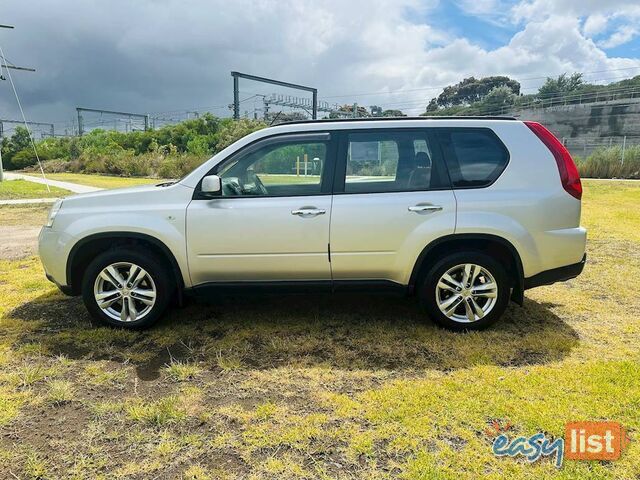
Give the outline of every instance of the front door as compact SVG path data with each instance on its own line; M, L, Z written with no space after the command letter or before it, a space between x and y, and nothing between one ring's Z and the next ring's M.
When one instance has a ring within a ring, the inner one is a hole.
M334 281L359 280L387 280L406 285L417 258L426 245L438 238L455 232L456 202L439 148L428 129L399 129L353 130L343 134L336 172L335 190L332 211L330 244L332 273Z
M190 203L187 213L187 246L190 275L193 285L212 282L305 280L330 280L331 274L328 255L329 227L331 208L331 188L335 152L329 133L312 133L269 137L245 148L222 163L212 171L222 178L222 196L211 199L195 199Z

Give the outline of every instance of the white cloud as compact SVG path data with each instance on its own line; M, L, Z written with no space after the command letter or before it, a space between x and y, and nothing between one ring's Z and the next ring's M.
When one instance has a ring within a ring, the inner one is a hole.
M633 38L639 34L637 28L628 25L621 27L613 33L610 37L603 41L598 44L601 47L607 49L616 47L627 43L633 39Z
M600 41L598 45L603 48L611 48L625 44L632 40L638 33L637 25L640 20L640 3L626 0L522 0L511 9L512 21L524 23L542 20L560 15L585 19L582 30L585 36L591 38L605 34L612 23L619 25L617 29L605 40Z
M426 78L435 71L441 71L440 77L447 81L459 79L464 76L506 74L522 79L543 76L554 76L564 72L597 71L633 67L639 67L636 73L640 73L640 59L609 58L593 41L584 37L580 31L579 22L576 18L564 16L554 16L541 21L531 22L521 31L516 34L507 45L491 51L485 50L465 39L460 39L442 48L432 50L426 57L427 65L421 75ZM537 78L522 83L524 88L534 89L543 82L545 78Z
M588 37L593 37L599 34L604 32L606 30L609 18L602 14L597 13L588 16L583 26L583 33Z
M580 17L587 17L593 14L600 14L609 16L614 15L626 16L630 19L640 16L640 5L633 1L627 0L522 0L512 8L512 18L518 22L533 20L540 20L552 16L558 15Z

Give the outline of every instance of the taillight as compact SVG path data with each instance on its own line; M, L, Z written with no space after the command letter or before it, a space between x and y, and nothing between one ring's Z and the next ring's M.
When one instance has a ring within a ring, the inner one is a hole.
M544 143L554 156L559 172L563 188L571 195L580 200L582 196L582 187L580 177L576 166L567 148L544 126L537 122L529 121L522 122L533 131L540 140Z

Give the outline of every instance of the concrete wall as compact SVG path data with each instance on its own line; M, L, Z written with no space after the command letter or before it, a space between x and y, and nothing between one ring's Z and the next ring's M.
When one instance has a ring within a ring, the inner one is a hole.
M621 145L626 135L626 145L640 144L640 99L630 99L575 105L562 105L540 109L529 109L519 110L510 114L524 120L531 120L540 122L548 128L559 138L564 142L573 155L586 156L599 147L605 147L611 145Z

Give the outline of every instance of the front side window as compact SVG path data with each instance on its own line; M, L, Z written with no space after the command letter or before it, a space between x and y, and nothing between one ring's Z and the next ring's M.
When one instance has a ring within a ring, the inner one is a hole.
M437 135L444 148L446 161L454 188L484 187L489 185L497 179L505 168L509 159L508 151L497 137L489 128L457 128L455 129L444 129Z
M321 181L327 158L327 142L319 141L298 141L292 140L274 143L269 141L264 147L259 147L223 165L218 174L222 180L222 196L283 196L316 195L321 193Z
M426 190L444 188L448 185L446 174L439 161L435 161L428 135L426 130L395 131L381 128L379 131L363 133L356 132L348 134L345 182L344 193L369 193Z

